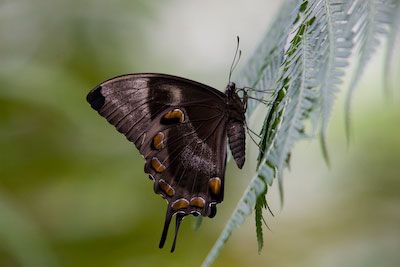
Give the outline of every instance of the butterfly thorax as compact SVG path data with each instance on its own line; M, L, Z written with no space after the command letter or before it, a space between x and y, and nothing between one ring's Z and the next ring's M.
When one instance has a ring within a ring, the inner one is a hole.
M227 106L229 117L230 120L235 121L244 122L245 118L245 104L238 95L236 91L236 87L235 83L231 82L230 82L227 87L225 93L227 96Z
M236 87L234 83L230 82L227 87L225 93L227 96L227 109L229 118L227 122L227 133L229 144L231 151L233 157L239 168L242 168L245 160L245 104L238 95L236 91Z

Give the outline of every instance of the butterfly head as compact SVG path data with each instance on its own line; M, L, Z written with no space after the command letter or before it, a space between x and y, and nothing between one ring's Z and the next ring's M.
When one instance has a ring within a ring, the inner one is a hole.
M236 84L233 82L229 82L226 88L225 94L229 97L232 97L235 93L236 95Z

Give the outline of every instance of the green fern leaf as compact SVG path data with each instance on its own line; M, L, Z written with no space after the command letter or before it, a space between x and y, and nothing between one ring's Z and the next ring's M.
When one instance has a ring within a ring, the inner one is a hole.
M261 195L260 195L257 200L257 202L255 208L255 218L256 232L258 247L258 252L260 253L264 245L263 234L262 224L263 216L262 214L263 206L260 202L259 199L264 197Z
M360 43L359 52L358 63L348 91L345 106L345 120L346 136L348 141L350 140L351 130L351 119L350 115L351 111L351 100L354 92L367 64L378 48L381 41L381 37L387 35L389 25L394 15L395 0L360 0L355 3L354 11L351 18L359 23L355 33L357 39L358 37Z
M390 21L389 27L390 27L388 34L386 52L384 64L383 74L384 78L384 88L387 96L390 97L391 93L391 88L389 84L390 76L391 71L390 70L394 60L394 53L395 49L399 48L399 42L397 42L397 47L396 46L396 41L398 41L400 29L400 1L395 1L395 7L393 10L393 15Z
M266 195L268 190L268 186L265 186L265 191L260 194L257 199L255 207L255 218L256 232L258 247L258 252L261 253L261 251L264 245L263 234L263 230L262 225L264 221L262 210L267 208L267 206Z
M320 32L319 37L321 40L318 51L327 51L322 55L321 66L321 72L320 74L322 82L320 90L320 110L316 110L321 114L320 140L322 153L328 166L330 165L329 155L326 140L326 135L328 124L336 94L339 90L339 86L342 82L345 67L348 65L348 60L351 55L353 45L352 40L354 36L349 26L348 21L350 15L349 10L351 6L349 2L333 1L325 1L319 2L317 21L320 25L327 25Z

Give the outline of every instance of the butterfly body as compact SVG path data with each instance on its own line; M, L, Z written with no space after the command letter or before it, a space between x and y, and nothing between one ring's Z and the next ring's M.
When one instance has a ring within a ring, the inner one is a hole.
M116 77L100 84L88 94L87 101L120 132L124 134L129 141L133 142L146 161L144 170L154 182L154 191L167 200L168 204L164 227L160 243L161 248L164 244L172 216L176 213L176 228L172 252L174 249L179 225L184 216L191 214L212 217L216 215L216 204L222 202L224 191L224 178L226 165L227 145L228 140L232 154L239 168L243 166L245 159L245 111L246 103L237 95L235 83L229 83L224 93L206 85L175 76L160 74L132 74Z
M227 97L227 109L229 113L229 119L227 125L227 134L231 151L234 159L237 164L239 168L242 168L245 160L245 119L246 103L242 101L236 92L236 87L234 83L229 83L227 87L226 93Z

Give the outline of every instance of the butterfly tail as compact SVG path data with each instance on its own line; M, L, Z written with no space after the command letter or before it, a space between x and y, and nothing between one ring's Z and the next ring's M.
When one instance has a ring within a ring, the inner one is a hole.
M163 248L163 247L165 243L168 232L169 227L171 220L173 214L171 213L170 209L167 209L167 211L165 219L164 226L160 241L159 246L160 249Z
M179 229L181 222L185 215L185 213L177 213L176 216L176 222L175 233L173 243L171 249L171 253L174 252L176 244L177 237Z

